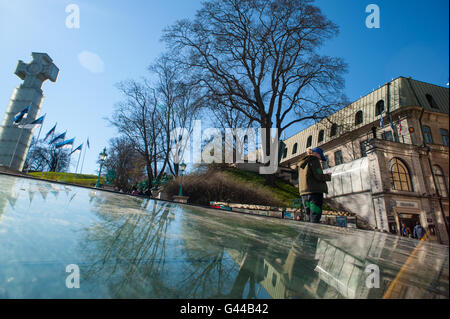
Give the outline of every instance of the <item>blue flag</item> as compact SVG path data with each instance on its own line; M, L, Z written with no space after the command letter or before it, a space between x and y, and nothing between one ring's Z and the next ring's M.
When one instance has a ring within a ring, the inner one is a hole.
M72 139L57 143L55 146L56 149L63 148L71 148L73 145L75 138L72 138Z
M380 121L380 127L383 128L384 128L383 116L381 114Z
M56 128L56 123L52 129L50 129L50 130L46 135L43 141L45 142L49 136L53 133L54 133L54 132Z
M395 130L395 127L391 116L390 119L390 125L393 130Z
M69 156L77 152L81 152L82 150L82 148L83 144L81 144L69 154Z
M45 116L45 115L37 119L30 123L26 124L19 124L18 127L21 128L31 129L36 127L40 127L43 123Z
M19 124L22 120L26 118L30 108L30 106L27 106L25 109L20 112L16 114L13 120L13 124L15 125Z
M87 137L87 146L89 150L90 148L89 137L88 139Z
M66 132L63 133L54 138L50 143L51 144L64 141L66 134Z

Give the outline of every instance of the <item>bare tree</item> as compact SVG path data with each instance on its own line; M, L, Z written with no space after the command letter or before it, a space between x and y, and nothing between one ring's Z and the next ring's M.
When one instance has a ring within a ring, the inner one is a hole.
M332 38L338 34L338 27L324 16L318 7L314 6L312 0L210 0L204 2L194 20L181 20L166 29L163 36L171 51L179 53L176 61L190 70L193 82L200 84L210 99L221 99L226 107L234 109L264 128L276 128L279 136L285 130L294 124L309 120L317 120L323 118L343 105L346 100L343 95L344 80L342 76L346 70L346 64L339 58L322 55L318 52L325 40ZM270 135L266 133L266 149L264 153L268 155Z
M142 179L145 168L145 160L136 150L134 144L127 138L123 136L119 136L110 140L108 151L109 155L104 165L109 170L114 170L115 174L114 185L120 189L126 191L130 190L131 186L135 184Z
M69 151L62 149L56 149L53 144L46 143L42 140L37 141L33 136L32 140L31 147L27 155L24 166L24 170L29 171L43 171L46 169L51 172L60 172L64 171L68 168L69 162Z
M149 184L151 185L153 180L158 174L158 164L163 157L164 151L161 146L160 140L162 132L162 129L159 118L160 115L157 108L158 102L155 90L148 85L147 81L140 82L132 80L122 82L117 85L118 88L124 96L125 100L117 104L111 119L107 119L110 123L118 129L119 133L127 137L133 144L137 152L141 155L144 160Z
M157 79L155 86L158 98L158 111L161 113L159 118L162 129L162 136L161 136L164 153L164 160L160 174L164 171L167 165L173 175L178 176L178 164L185 150L186 145L179 145L181 152L174 152L174 138L171 134L175 128L184 128L191 134L193 127L193 121L198 117L202 107L202 98L199 94L197 85L187 85L188 81L183 75L182 67L178 64L173 62L168 55L163 55L157 59L155 63L149 66L149 70ZM174 155L171 161L171 154Z

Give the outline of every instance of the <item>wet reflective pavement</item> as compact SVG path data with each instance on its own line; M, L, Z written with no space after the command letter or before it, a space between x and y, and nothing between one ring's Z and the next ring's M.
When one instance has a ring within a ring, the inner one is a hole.
M136 197L4 175L0 174L0 298L278 298L449 298L449 280L448 247L380 233L318 225L217 211ZM68 265L78 265L80 272L80 288L67 289L66 282L72 273L65 270ZM376 277L375 269L379 269L379 278Z

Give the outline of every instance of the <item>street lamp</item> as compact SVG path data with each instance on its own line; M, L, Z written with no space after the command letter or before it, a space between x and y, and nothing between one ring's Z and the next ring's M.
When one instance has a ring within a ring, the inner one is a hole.
M181 171L180 179L181 177L180 184L179 196L182 196L182 181L183 173L185 170L187 165L186 165L183 160L183 162L179 165L180 173Z
M102 167L108 155L107 156L106 150L106 146L100 154L99 153L100 166L99 173L96 185L96 188L100 187L100 179Z

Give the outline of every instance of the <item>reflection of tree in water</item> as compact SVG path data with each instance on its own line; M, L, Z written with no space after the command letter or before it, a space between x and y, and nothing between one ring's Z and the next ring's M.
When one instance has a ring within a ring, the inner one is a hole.
M269 249L266 242L261 241L267 234L267 230L271 228L273 237L277 237L276 227L268 227L262 224L236 219L222 219L220 225L212 223L213 216L196 214L182 223L182 231L184 240L183 251L189 260L192 260L182 282L183 291L189 292L189 296L193 298L205 297L216 298L258 298L256 283L262 281L263 277L264 258L265 254L274 255L279 254L280 246ZM244 233L244 229L252 234ZM247 287L249 292L244 293Z
M166 232L172 220L170 213L170 203L153 203L153 207L146 211L149 200L138 199L141 209L129 208L117 206L116 200L107 196L102 198L97 197L94 204L97 214L101 221L86 229L86 237L82 248L92 262L82 271L84 279L88 281L92 279L99 278L107 283L112 294L117 297L129 295L129 289L134 289L133 293L144 297L149 293L153 293L158 297L166 297L166 292L162 278L166 257ZM120 207L120 212L116 212L117 207Z

